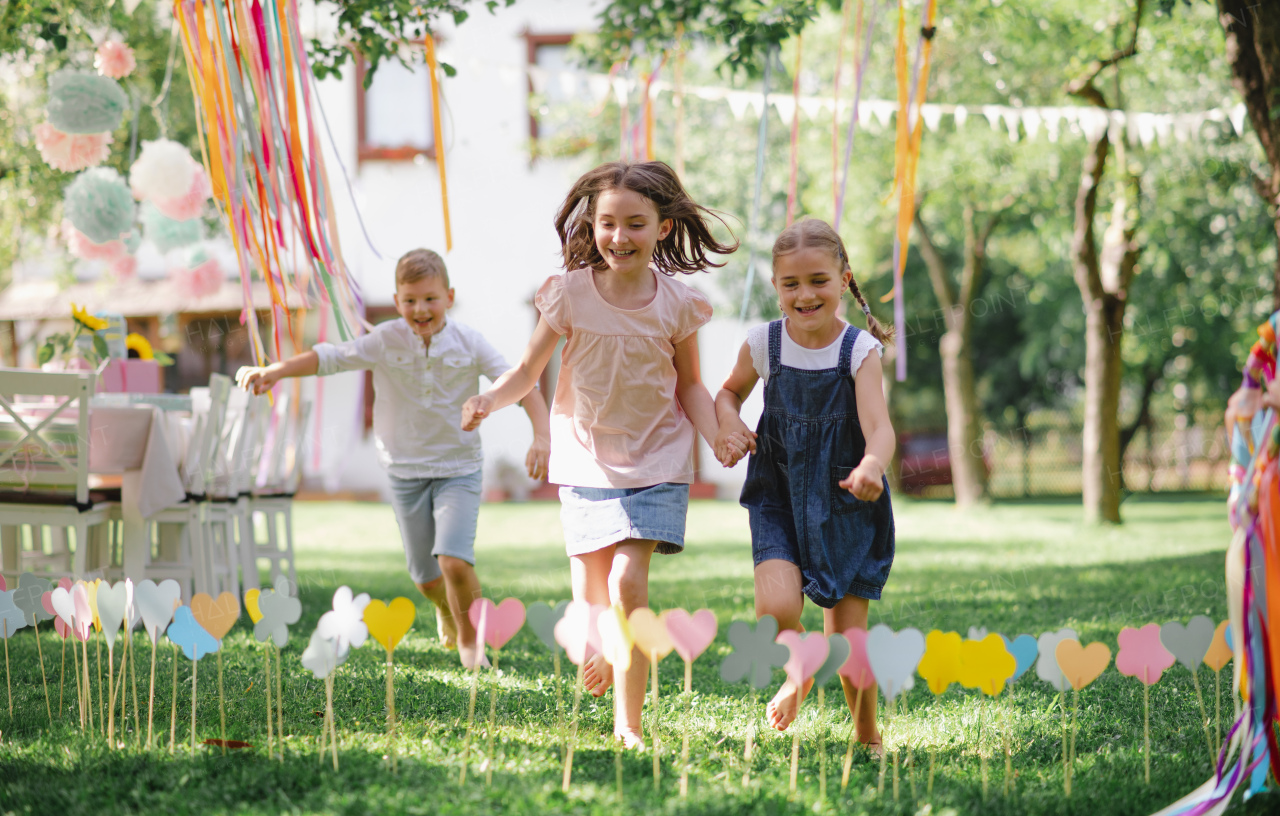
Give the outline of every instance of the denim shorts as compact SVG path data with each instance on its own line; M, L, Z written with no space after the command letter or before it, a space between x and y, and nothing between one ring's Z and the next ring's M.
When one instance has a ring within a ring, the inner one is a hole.
M449 478L422 478L406 479L390 476L394 509L401 534L409 573L415 584L425 584L442 576L436 558L442 554L475 564L474 543L482 491L482 473L478 470L471 474Z
M562 525L566 540L566 549L569 556L583 555L629 539L653 540L657 542L656 552L667 554L680 553L684 547L684 534L689 496L689 484L663 483L654 486L635 488L603 488L562 486L559 491Z

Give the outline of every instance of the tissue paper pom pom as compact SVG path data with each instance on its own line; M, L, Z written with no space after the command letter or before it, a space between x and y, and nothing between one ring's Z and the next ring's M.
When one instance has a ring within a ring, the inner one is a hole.
M128 46L118 41L109 40L102 43L97 49L94 61L94 66L100 74L116 79L120 79L132 73L137 68L133 50Z
M204 206L211 196L211 185L203 167L197 164L191 185L184 195L169 199L153 199L152 201L160 212L169 218L179 221L184 221L196 218L203 212Z
M133 229L123 241L126 251L130 254L135 254L140 246L142 240L142 236L137 229Z
M130 169L130 185L136 199L154 201L178 198L187 194L192 185L197 165L185 147L178 143L167 139L144 142L139 156Z
M110 262L114 261L127 253L127 249L123 242L117 239L102 243L95 243L78 230L69 221L64 220L61 225L62 235L68 246L68 250L73 256L83 259Z
M117 82L110 78L87 72L61 70L52 75L49 82L49 98L46 109L50 123L63 132L70 134L86 134L108 132L119 126L128 103L128 98Z
M113 140L111 133L101 133L78 135L64 133L47 122L37 126L35 133L36 145L44 161L51 166L65 172L74 172L100 164L109 156L109 146Z
M66 189L64 201L64 215L81 232L95 243L104 243L126 236L131 229L134 218L135 205L127 186L115 169L99 167L82 172Z
M216 293L222 286L224 274L216 258L211 256L201 247L187 253L185 268L176 268L171 271L171 279L176 290L183 297L197 299Z
M141 219L146 232L146 236L156 247L162 253L198 242L202 237L201 223L198 219L180 220L171 219L158 210L152 203L148 202L142 205Z
M131 279L136 276L138 263L136 256L125 254L110 264L110 272L119 280Z

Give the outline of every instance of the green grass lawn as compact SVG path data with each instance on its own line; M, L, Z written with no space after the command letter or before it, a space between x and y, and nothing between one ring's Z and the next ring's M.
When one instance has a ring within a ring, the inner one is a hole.
M189 748L191 663L179 660L177 751L168 753L172 651L164 640L159 654L156 717L161 747L141 751L131 717L116 751L78 729L71 677L60 718L48 725L34 639L26 629L9 642L14 716L0 708L0 813L421 813L425 814L586 813L1148 814L1208 779L1211 764L1189 672L1177 665L1150 691L1151 785L1144 784L1142 684L1111 669L1081 693L1073 796L1064 799L1058 697L1030 670L1011 692L989 703L956 685L936 699L920 679L887 727L887 741L900 749L898 802L892 796L892 763L883 797L875 796L879 766L859 757L846 793L838 786L849 716L834 682L820 711L811 697L795 727L802 735L798 794L788 795L792 735L759 732L750 786L743 788L743 748L751 722L763 729L763 701L718 679L728 621L753 619L750 548L745 511L730 503L697 503L691 508L685 554L655 558L650 585L652 607L712 608L722 633L694 667L692 713L683 714L680 659L673 654L661 666L662 783L655 793L649 754L622 757L622 801L610 735L613 696L583 700L572 792L562 795L551 655L526 628L502 652L499 676L481 676L473 760L465 787L458 784L470 686L455 657L436 643L434 613L420 602L417 624L397 650L398 774L386 762L384 652L371 641L338 670L335 689L340 771L317 753L325 686L300 667L299 656L335 588L344 583L383 599L417 593L406 573L393 514L383 504L298 504L295 518L303 614L284 653L285 762L267 759L262 653L244 617L223 644L228 737L256 745L224 756L216 747ZM1219 621L1225 614L1222 557L1229 535L1222 499L1132 497L1124 506L1127 524L1116 529L1084 526L1077 503L1007 503L961 516L945 503L897 501L898 553L883 601L872 604L872 623L945 630L984 626L1011 636L1073 626L1085 642L1103 640L1114 650L1120 628L1206 614ZM488 596L554 601L570 595L556 504L485 505L478 535L478 568ZM210 656L199 667L198 737L219 736L216 663ZM490 690L496 687L498 729L491 787L481 773ZM692 734L689 798L678 798L678 749L682 723ZM42 627L43 656L56 704L60 640ZM1012 794L1004 796L1003 726L1008 723L1014 748ZM144 733L149 646L137 636ZM827 750L828 797L818 797L819 750ZM1264 794L1235 811L1271 813L1274 797ZM1204 667L1199 677L1212 718L1214 675ZM1221 704L1230 720L1229 670L1224 672ZM804 624L820 629L820 611L808 605ZM988 755L989 791L984 799L980 756ZM935 767L932 796L925 794L931 756ZM646 707L646 731L656 728Z

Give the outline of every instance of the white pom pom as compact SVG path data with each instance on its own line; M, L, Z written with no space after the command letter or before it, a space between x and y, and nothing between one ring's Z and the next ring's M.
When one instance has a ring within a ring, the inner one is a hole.
M178 143L167 139L143 142L141 153L130 169L130 185L135 197L140 200L172 199L184 195L191 187L197 165L185 147Z

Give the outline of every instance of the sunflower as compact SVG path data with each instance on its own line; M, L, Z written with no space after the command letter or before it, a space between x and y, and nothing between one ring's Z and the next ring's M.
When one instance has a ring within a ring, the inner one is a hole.
M78 307L72 302L72 313L73 319L87 330L94 332L107 328L109 324L107 320L102 319L87 313L87 309L82 307Z
M148 340L143 336L137 333L131 333L126 336L125 341L126 348L137 352L140 360L152 360L156 358L152 347Z

